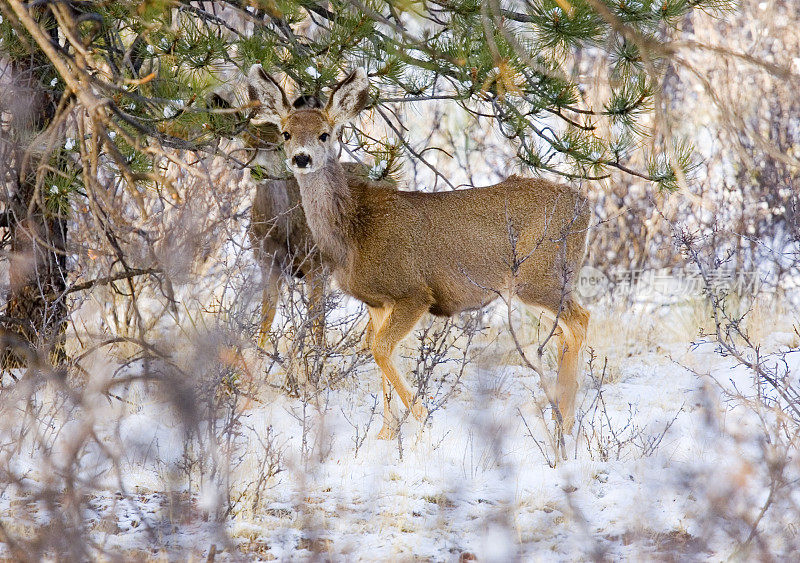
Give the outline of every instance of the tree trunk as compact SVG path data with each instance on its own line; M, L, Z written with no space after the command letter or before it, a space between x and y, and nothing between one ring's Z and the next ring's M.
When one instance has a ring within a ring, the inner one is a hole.
M63 294L66 286L65 223L63 219L48 218L39 213L34 213L10 224L11 254L9 273L9 286L4 317L1 324L3 350L0 360L4 369L26 366L33 355L42 360L47 357L54 362L61 362L65 357L64 346L68 312Z
M41 162L47 163L50 155L34 156L40 147L31 147L37 137L50 123L54 116L57 92L43 89L37 77L35 61L24 64L14 63L11 74L13 81L2 101L3 110L12 116L10 126L2 130L2 179L4 183L4 226L8 231L3 240L9 251L9 285L5 293L5 306L0 319L0 365L4 370L29 365L31 360L60 362L65 358L64 347L67 313L64 291L66 284L66 259L65 248L67 223L64 217L47 209L43 194L36 194L36 169Z

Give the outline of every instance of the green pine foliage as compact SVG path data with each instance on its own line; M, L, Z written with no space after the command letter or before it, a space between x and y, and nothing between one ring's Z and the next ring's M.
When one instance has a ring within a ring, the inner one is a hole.
M446 94L479 119L487 119L518 148L519 161L535 172L545 170L571 177L602 178L636 151L644 151L650 130L648 118L666 61L660 45L691 10L721 10L731 6L726 0L434 0L424 4L416 1L352 0L270 0L193 3L169 0L91 1L70 4L75 32L94 59L88 72L94 88L108 99L116 125L125 129L136 142L115 141L133 170L150 172L147 161L135 155L155 140L166 146L213 152L217 138L233 135L247 127L248 107L236 113L208 102L210 94L232 76L233 67L244 73L256 61L272 72L283 72L299 85L298 93L321 95L353 66L365 65L377 87L375 104L385 97L418 99ZM66 82L7 6L0 24L0 52L11 61L34 60L39 86L60 97ZM648 167L637 171L665 189L672 189L692 170L692 148L680 143L640 159ZM602 107L587 106L582 93L593 85L564 70L580 50L602 51L608 64L609 91ZM66 40L47 4L38 4L29 11L59 47L60 55L72 63L82 58ZM380 148L371 140L366 148L389 163L387 170L394 170L400 150L393 139ZM597 127L606 120L611 127Z
M70 152L64 148L59 148L50 157L49 165L39 181L39 190L48 212L61 215L68 213L71 199L77 194L85 196L82 189L82 180L77 170L70 164L72 160Z

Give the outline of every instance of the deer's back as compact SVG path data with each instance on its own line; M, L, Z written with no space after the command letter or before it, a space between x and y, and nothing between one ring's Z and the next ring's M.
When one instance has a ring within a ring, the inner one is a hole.
M371 305L379 305L408 295L421 294L429 302L431 313L446 315L481 306L506 290L513 279L518 288L529 293L550 293L563 283L562 265L577 270L583 259L589 215L584 199L572 188L543 180L512 177L494 186L436 193L376 191L357 193L360 211L354 223L355 252L352 258L351 275L341 282L349 292Z

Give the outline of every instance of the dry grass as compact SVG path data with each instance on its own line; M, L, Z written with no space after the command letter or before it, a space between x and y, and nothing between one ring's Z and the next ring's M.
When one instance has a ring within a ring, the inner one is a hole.
M788 298L781 293L763 295L756 299L746 320L746 327L751 339L755 342L764 342L777 333L783 333L786 337L781 344L796 348L800 347L800 312L797 308L792 306Z
M601 360L608 359L608 382L612 383L619 377L620 369L630 358L647 353L663 353L665 357L676 350L704 339L704 335L713 334L716 327L710 303L700 296L673 303L655 306L638 304L628 305L621 303L590 307L592 314L587 344ZM763 293L753 300L731 295L726 300L732 315L744 318L744 325L753 342L794 347L800 346L800 314L792 307L789 298L781 293Z

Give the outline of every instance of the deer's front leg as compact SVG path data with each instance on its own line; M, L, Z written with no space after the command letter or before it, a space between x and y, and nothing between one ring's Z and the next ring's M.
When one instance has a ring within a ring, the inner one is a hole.
M258 346L265 349L268 343L271 329L276 313L278 303L280 296L280 290L282 282L282 274L278 265L272 262L262 267L263 285L261 311L261 321L259 326L258 339Z
M371 350L372 344L374 337L375 332L373 326L373 321L371 316L364 331L362 346L362 351L366 351Z
M429 307L423 303L401 301L390 307L381 308L381 314L372 314L373 309L370 309L375 333L372 347L373 357L381 370L384 389L389 385L396 391L404 405L411 410L414 417L423 421L428 414L420 399L414 400L415 394L409 383L397 369L392 360L393 353L397 345L415 326L420 318ZM384 427L379 434L379 438L383 438L395 429L386 426L392 423L391 410L387 408L387 393L384 393L385 400Z
M392 407L392 396L391 398L392 388L387 378L382 372L382 388L384 408L383 415L383 425L377 436L378 439L390 440L396 438L399 421L397 414Z
M396 413L392 410L392 388L383 370L381 368L381 383L383 398L383 425L377 436L378 439L393 439L397 433L398 418ZM365 343L367 348L371 350L377 330L376 327L380 328L391 310L389 307L369 307L368 310L370 318L365 335Z
M311 328L314 344L322 351L325 346L325 295L324 278L318 270L307 277L310 288L308 300L308 312L311 319Z

